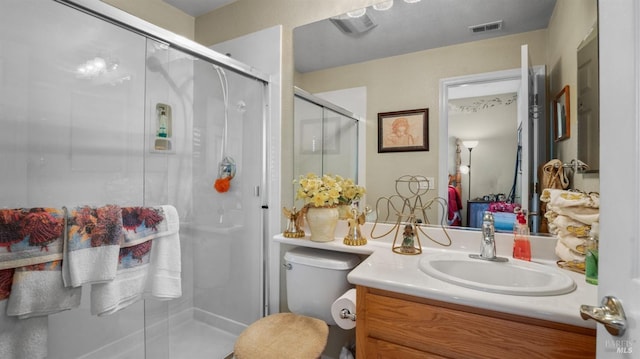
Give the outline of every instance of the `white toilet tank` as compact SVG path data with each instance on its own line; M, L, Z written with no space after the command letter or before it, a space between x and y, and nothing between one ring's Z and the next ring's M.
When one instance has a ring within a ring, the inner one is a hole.
M330 325L336 324L331 315L331 305L336 299L353 286L348 283L347 274L360 262L360 258L354 254L304 247L297 247L286 252L284 258L287 269L286 276L287 295L288 307L291 312L316 318L323 320Z

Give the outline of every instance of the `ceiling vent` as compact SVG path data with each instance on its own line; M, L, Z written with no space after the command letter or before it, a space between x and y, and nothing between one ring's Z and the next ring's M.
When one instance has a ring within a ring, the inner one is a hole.
M330 21L344 33L350 35L357 35L368 31L372 29L377 26L366 13L362 16L355 18L344 15L336 17L330 18Z
M493 22L482 24L471 26L468 27L470 31L474 34L487 32L496 31L502 30L503 24L503 20L499 20Z

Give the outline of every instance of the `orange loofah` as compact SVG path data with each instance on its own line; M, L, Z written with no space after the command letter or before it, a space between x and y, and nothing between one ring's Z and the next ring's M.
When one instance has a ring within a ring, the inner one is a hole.
M215 182L214 187L219 193L223 193L228 191L230 188L230 184L231 178L232 177L228 176L224 178L217 178Z

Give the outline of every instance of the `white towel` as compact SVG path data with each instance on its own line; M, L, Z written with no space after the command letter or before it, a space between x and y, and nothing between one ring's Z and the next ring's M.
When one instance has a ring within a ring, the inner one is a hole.
M122 248L120 250L120 258L116 277L113 281L93 284L91 290L91 313L100 316L112 314L127 307L142 298L148 277L150 255L153 241L149 240L135 246Z
M576 207L599 208L599 193L587 193L572 191L557 189L545 188L541 194L540 201L547 202L549 206L564 208L565 207Z
M547 211L544 216L551 220L555 219L557 216L562 215L568 217L573 220L580 222L587 225L591 225L596 222L599 222L599 209L586 207L559 207L547 206ZM546 214L549 213L549 216Z
M71 211L68 221L65 242L63 262L63 279L66 287L78 287L88 283L98 283L113 280L116 276L120 246L122 239L122 213L120 207L112 205L96 208L86 207L78 207Z
M11 282L13 278L13 269L0 270L0 358L7 359L25 359L23 358L35 359L46 358L47 354L48 316L35 317L31 318L23 319L7 316L6 312L8 301L7 297L11 294Z
M574 220L568 216L555 214L546 217L553 217L550 219L548 224L550 233L560 236L572 235L578 237L585 237L589 235L591 229L591 225L588 225L578 221ZM550 213L555 213L553 212L547 212Z
M563 243L562 241L558 240L556 245L555 252L558 257L563 260L567 262L574 262L583 263L585 260L585 255L580 254L572 250Z
M63 283L61 271L61 260L41 264L17 268L14 273L11 294L8 301L7 310L7 315L12 316L17 316L22 319L38 316L44 316L79 307L81 298L81 287L75 288L66 288Z
M146 296L161 300L167 300L181 297L182 293L181 286L181 251L179 235L179 217L176 209L172 206L163 206L168 226L167 231L168 234L155 239L152 249L149 273L149 278L147 283Z

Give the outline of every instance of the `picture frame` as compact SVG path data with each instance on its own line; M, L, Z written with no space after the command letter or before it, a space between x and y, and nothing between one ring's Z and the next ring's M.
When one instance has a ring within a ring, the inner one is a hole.
M566 85L555 97L553 101L553 136L555 143L570 138L570 94L569 85Z
M393 152L424 151L429 151L429 143L428 108L388 112L378 113L378 153Z
M338 154L340 151L340 119L336 116L335 118L315 119L302 120L300 128L301 150L301 154Z

